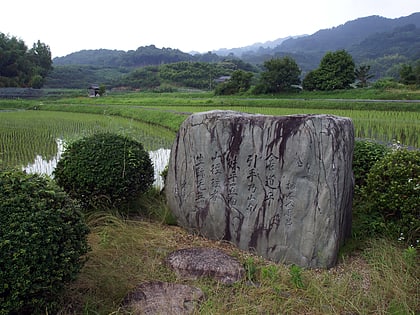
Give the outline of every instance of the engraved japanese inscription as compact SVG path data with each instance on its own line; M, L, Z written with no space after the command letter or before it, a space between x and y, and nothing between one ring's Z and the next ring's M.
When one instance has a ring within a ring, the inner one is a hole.
M182 124L172 148L165 191L169 205L181 226L213 239L224 239L236 244L239 248L252 251L276 262L293 263L307 267L329 267L335 264L339 247L351 230L351 207L353 188L352 159L354 138L352 121L347 118L328 115L310 115L276 116L253 115L229 111L211 111L192 115Z

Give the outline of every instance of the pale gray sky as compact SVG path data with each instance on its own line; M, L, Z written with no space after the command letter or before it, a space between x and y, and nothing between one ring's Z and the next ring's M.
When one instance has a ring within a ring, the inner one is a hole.
M178 49L187 52L193 51L204 52L221 48L235 48L293 35L312 34L320 29L335 27L357 18L373 15L378 15L389 18L396 18L420 11L420 0L293 0L288 1L278 0L261 0L257 1L239 0L150 0L146 1L126 0L113 1L85 0L60 1L54 0L6 0L1 3L0 32L20 38L30 47L38 40L50 46L53 57L62 56L84 49L105 49L134 50L141 46L154 45L160 48L164 47Z

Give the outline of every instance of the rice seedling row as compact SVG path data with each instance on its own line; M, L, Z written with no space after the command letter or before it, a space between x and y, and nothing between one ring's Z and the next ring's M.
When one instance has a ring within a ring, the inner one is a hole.
M418 136L420 133L420 112L383 111L369 110L328 109L292 108L260 107L240 106L223 106L218 108L250 113L272 115L312 114L330 114L352 118L355 128L355 136L358 138L368 138L387 143L398 141L405 145L417 148L420 148L420 139ZM210 110L214 110L215 106L159 106L159 110L170 110L178 112L197 112Z
M44 159L48 160L57 155L57 138L69 141L98 132L113 132L129 136L137 140L143 144L146 150L152 151L161 148L169 148L174 138L174 133L168 130L130 119L114 116L99 115L75 113L65 113L41 111L20 111L16 112L0 112L0 160L2 167L9 167L22 166L32 162L37 155L41 155Z

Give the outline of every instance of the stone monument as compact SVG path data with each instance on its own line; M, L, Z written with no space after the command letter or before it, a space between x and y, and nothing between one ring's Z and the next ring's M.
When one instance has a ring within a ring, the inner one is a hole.
M354 140L353 122L348 118L329 115L302 115L280 116L255 115L229 111L211 111L191 115L182 124L172 147L165 189L169 205L181 226L211 239L222 239L230 241L241 249L250 251L276 262L315 268L329 268L336 264L339 247L350 234L353 187L352 161Z

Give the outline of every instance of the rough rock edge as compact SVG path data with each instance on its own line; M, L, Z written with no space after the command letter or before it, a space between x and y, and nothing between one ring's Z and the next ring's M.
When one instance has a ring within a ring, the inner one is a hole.
M201 289L187 285L155 281L142 283L126 296L122 304L122 309L130 314L178 314L182 315L193 314L196 306L199 303L204 299L204 294Z
M245 273L243 266L234 258L221 250L212 248L195 248L187 248L178 250L169 254L166 260L167 264L174 270L179 277L190 279L196 279L199 277L211 277L224 284L232 284L241 280Z

